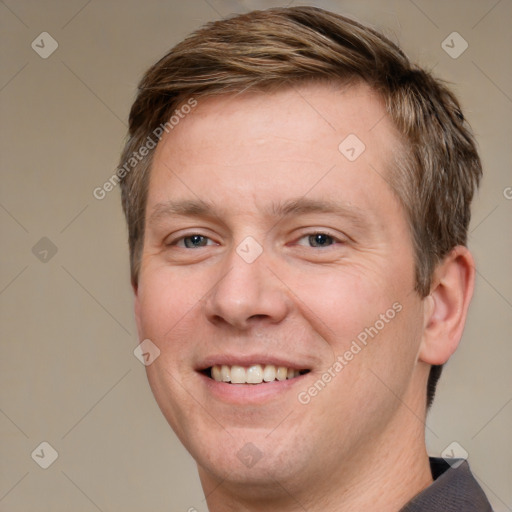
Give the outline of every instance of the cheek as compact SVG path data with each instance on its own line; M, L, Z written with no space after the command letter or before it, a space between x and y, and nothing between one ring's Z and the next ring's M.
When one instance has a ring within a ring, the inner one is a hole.
M335 376L325 393L318 400L317 406L321 410L330 410L334 417L341 418L349 425L348 429L361 432L364 427L371 430L372 422L376 425L388 418L401 402L396 398L405 396L414 370L421 338L422 313L420 300L411 294L385 296L359 295L356 299L351 293L338 295L348 306L333 307L332 302L325 301L324 310L329 306L331 336L329 340L336 358L341 365L336 368L332 365L322 369L324 373L331 371ZM358 407L364 403L364 412ZM322 371L316 377L322 379Z
M408 288L400 285L379 269L367 266L363 268L350 267L333 269L323 272L304 272L289 279L290 287L300 300L297 304L303 303L302 314L321 331L327 331L327 335L334 343L338 342L343 345L354 338L367 327L371 326L397 302L406 295Z
M169 337L174 337L174 334L199 305L204 292L199 288L197 279L193 281L181 279L177 273L168 268L147 268L141 275L138 293L138 306L141 329L143 335L148 338L162 342Z

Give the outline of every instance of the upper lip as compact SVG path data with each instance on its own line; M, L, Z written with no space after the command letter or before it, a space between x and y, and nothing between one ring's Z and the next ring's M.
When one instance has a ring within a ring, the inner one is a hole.
M215 365L225 365L230 366L237 365L247 367L258 364L265 365L273 365L277 367L281 366L298 370L302 370L311 369L311 365L303 361L296 361L289 358L265 354L245 354L241 355L231 354L221 354L217 355L213 355L205 358L198 365L196 369L199 371L205 370Z

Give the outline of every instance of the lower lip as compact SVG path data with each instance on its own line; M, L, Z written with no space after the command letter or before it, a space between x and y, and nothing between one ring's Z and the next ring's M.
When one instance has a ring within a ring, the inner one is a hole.
M223 382L219 382L201 373L198 373L200 377L210 393L217 399L234 404L241 405L256 404L270 401L270 400L279 398L285 393L291 390L297 384L303 383L305 378L308 374L301 375L292 379L281 381L263 382L260 384L232 384Z

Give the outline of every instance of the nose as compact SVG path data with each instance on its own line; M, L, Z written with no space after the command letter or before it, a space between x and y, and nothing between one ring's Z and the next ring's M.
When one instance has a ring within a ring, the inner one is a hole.
M223 263L222 276L205 298L204 303L205 315L209 321L218 326L230 326L240 330L246 330L263 323L276 324L282 321L287 315L290 309L291 302L285 284L279 279L278 275L267 266L268 261L264 252L255 261L247 262L234 249Z

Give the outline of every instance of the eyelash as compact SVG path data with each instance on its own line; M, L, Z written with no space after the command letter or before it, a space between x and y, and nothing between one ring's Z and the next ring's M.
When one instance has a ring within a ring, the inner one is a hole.
M344 242L339 238L327 231L320 230L316 230L312 232L305 233L299 237L295 243L295 245L303 245L298 243L301 239L307 239L308 243L307 248L314 248L325 249L333 246L340 243ZM330 240L330 244L323 246L314 246L308 244L311 243L311 239L319 235L323 235Z
M173 246L177 246L181 242L185 243L183 242L187 239L189 239L193 237L200 237L204 238L208 240L211 240L211 238L207 236L203 235L199 233L193 233L181 237L173 241L166 245ZM189 248L181 246L178 247L180 247L185 249L189 249ZM202 246L198 246L197 248L201 247Z
M338 243L343 243L343 241L338 238L327 231L318 230L306 233L305 233L300 236L295 243L295 245L303 245L296 243L305 238L310 237L314 237L318 235L324 235L330 239L331 243L324 247L330 247ZM204 246L188 247L184 247L185 240L194 237L201 237L208 240L208 241L212 241L210 237L203 235L199 233L193 233L181 237L167 244L169 246L174 246L179 247L185 249L193 249L202 247L206 247ZM181 242L183 242L183 245L177 245ZM314 248L316 247L310 246L308 248ZM205 246L211 246L210 243Z

